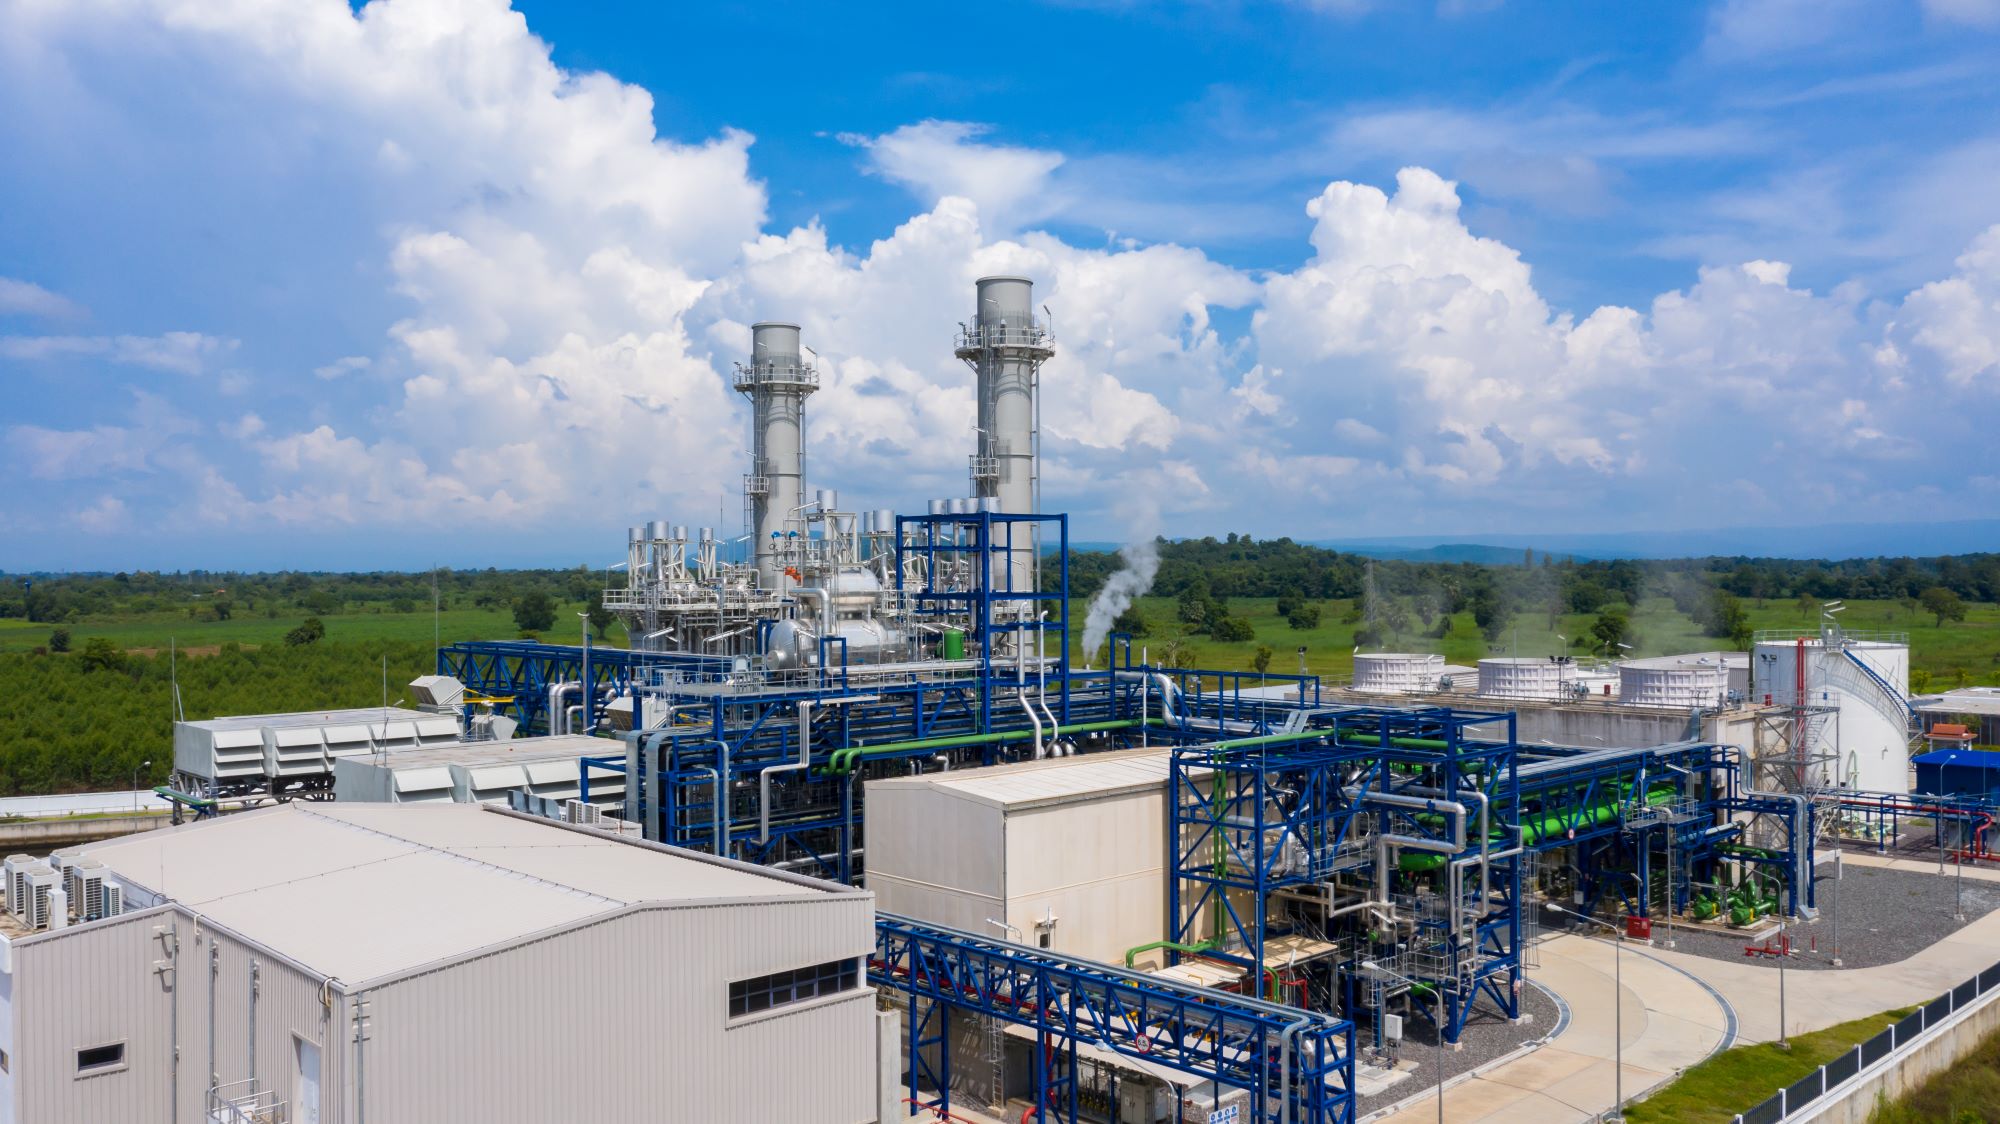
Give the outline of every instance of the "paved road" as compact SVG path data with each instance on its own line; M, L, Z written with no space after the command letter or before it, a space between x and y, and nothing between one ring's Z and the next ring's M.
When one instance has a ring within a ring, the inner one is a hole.
M1618 1077L1616 1033L1622 1023L1624 1093L1628 1099L1666 1081L1729 1041L1732 1014L1701 983L1658 959L1641 946L1626 946L1618 1005L1610 1001L1617 978L1613 943L1569 935L1548 936L1539 948L1542 967L1531 972L1533 979L1562 996L1570 1006L1571 1024L1551 1043L1446 1090L1445 1119L1452 1124L1546 1124L1589 1119L1614 1103ZM1438 1119L1435 1101L1425 1100L1381 1120L1395 1124L1420 1124Z

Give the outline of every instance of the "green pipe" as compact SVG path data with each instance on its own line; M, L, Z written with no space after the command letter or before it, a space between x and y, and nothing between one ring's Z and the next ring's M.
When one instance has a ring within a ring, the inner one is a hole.
M846 748L833 752L824 770L830 774L846 773L852 770L858 760L867 757L910 750L967 746L1031 739L1034 735L1031 729L943 736ZM1139 720L1112 720L1059 726L1053 733L1057 735L1130 728L1140 725ZM1163 719L1149 719L1147 725L1163 725Z
M156 795L167 799L197 807L207 807L212 808L216 806L216 802L210 799L178 791L164 785L156 787L153 791Z
M1137 956L1152 951L1164 949L1185 954L1198 954L1207 952L1218 946L1214 940L1192 945L1173 941L1162 940L1135 946L1125 951L1124 964L1129 969L1134 966Z

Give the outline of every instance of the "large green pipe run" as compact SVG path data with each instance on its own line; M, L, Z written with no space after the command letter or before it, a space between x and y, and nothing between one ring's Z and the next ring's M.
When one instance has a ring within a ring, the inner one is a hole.
M858 761L869 757L914 750L952 748L1032 739L1036 733L1031 729L943 736L846 748L833 752L826 766L826 773L833 774L849 773ZM1142 724L1137 720L1112 720L1056 726L1053 735L1094 732L1133 728ZM1163 725L1165 720L1151 718L1146 725ZM1044 736L1053 736L1045 731Z

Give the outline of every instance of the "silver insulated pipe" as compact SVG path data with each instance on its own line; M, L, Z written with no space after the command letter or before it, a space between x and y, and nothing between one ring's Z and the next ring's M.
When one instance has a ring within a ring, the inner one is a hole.
M751 362L737 367L734 388L749 397L753 412L753 466L745 481L745 494L750 504L754 554L762 586L775 588L780 570L776 539L785 533L805 501L804 399L817 388L817 372L802 362L799 326L768 322L753 325Z
M973 368L976 378L978 451L971 459L971 478L975 497L997 499L1000 513L1033 515L1038 509L1038 374L1040 365L1054 353L1047 332L1035 316L1032 281L1018 277L994 276L977 280L975 316L960 338L955 354ZM1034 588L1034 543L1024 528L1019 541L1008 542L1005 587L1020 592ZM996 564L995 585L1002 583Z

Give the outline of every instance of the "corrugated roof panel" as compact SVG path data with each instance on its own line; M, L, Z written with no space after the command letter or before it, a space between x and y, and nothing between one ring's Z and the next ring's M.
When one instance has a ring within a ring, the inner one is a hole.
M767 872L718 863L470 805L292 804L144 834L83 849L122 879L154 889L237 932L327 974L355 983L480 949L635 903L790 897L837 890Z
M1163 783L1171 768L1170 750L1137 750L931 774L882 782L886 784L926 783L932 787L1006 807L1084 797Z

